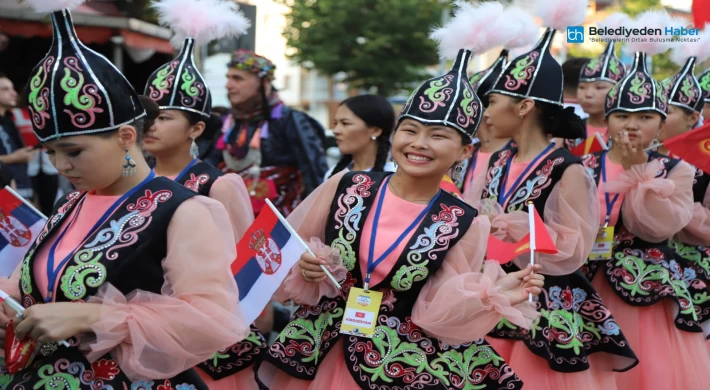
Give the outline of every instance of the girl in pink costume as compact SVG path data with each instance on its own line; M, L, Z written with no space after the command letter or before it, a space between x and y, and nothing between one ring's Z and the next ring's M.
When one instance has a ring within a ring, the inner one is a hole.
M175 40L184 39L182 49L176 58L158 68L148 79L144 93L158 104L160 112L143 139L144 149L156 158L155 172L159 176L165 176L191 190L220 202L226 208L235 242L239 242L254 218L250 198L241 176L233 173L224 174L214 167L198 159L198 147L195 140L201 138L212 139L221 128L221 117L211 114L211 92L195 64L193 54L195 45L204 45L214 40L244 33L248 27L248 21L236 10L236 6L220 0L162 0L151 5L157 10L161 24L171 27L176 33ZM266 341L258 325L268 332L267 323L272 312L269 306L260 324L252 324L249 336L245 340L215 352L210 358L198 365L197 371L211 390L230 389L258 389L253 372L253 366L265 349ZM226 28L214 29L213 24L223 24Z
M156 177L141 155L139 139L144 128L146 112L133 88L111 63L79 42L68 10L60 8L82 2L53 1L31 1L40 12L61 9L51 14L55 37L48 54L33 71L27 94L35 133L47 149L52 164L78 188L58 202L45 227L10 280L1 281L0 287L26 306L22 317L14 322L18 340L28 336L38 342L39 353L25 370L2 379L9 388L53 388L59 386L72 389L126 388L159 389L208 389L192 368L218 350L247 337L249 328L237 314L237 286L228 268L236 254L230 223L221 204L195 193L168 179ZM6 307L0 322L5 326L13 314ZM68 339L69 347L59 346L56 342Z
M505 276L496 262L482 262L490 226L486 218L476 218L477 211L439 188L441 178L451 166L467 157L480 117L480 103L464 72L472 52L461 49L450 72L426 82L412 95L404 108L394 135L392 151L398 166L397 173L355 172L335 175L312 194L289 216L289 220L303 237L320 239L333 249L321 248L317 258L304 254L283 285L279 296L304 304L268 351L258 374L260 380L273 389L356 389L389 388L408 389L521 388L519 379L482 338L502 317L523 327L528 327L534 314L525 303L528 293L537 294L544 278L532 274L532 267ZM348 294L364 285L384 294L372 339L340 334ZM318 266L332 261L333 256L342 259L343 266L330 267L342 281L342 290L335 289ZM487 2L479 8L489 19L500 5Z
M697 278L692 265L668 247L668 240L682 230L692 220L694 171L687 163L653 152L644 152L664 127L668 100L661 85L653 79L646 68L646 52L636 52L634 62L626 78L614 87L607 97L605 109L609 131L613 144L609 151L585 156L584 163L599 183L598 200L603 212L600 221L614 230L604 232L615 235L610 260L590 261L583 269L613 313L639 358L639 365L632 370L616 374L617 389L680 389L699 390L707 388L707 374L710 370L710 358L693 297L708 293L706 284ZM646 18L664 18L665 12L642 15L637 22L640 26L655 25ZM647 44L641 47L650 54L662 52L665 48ZM627 44L632 51L636 45Z
M518 242L530 233L528 221L527 204L533 202L556 246L558 254L537 254L537 261L546 277L545 287L536 304L542 315L529 331L503 321L486 338L519 375L528 389L615 389L613 370L629 369L637 363L637 359L607 306L586 278L577 270L587 260L599 228L599 211L594 181L587 173L580 159L549 141L550 137L569 139L581 138L584 132L583 123L571 108L564 109L562 103L563 76L561 65L550 55L550 47L555 30L550 27L534 48L514 59L502 73L488 95L490 103L484 114L496 137L511 137L517 146L495 153L491 158L485 175L476 178L465 199L485 212L492 221L492 234L507 242ZM526 252L504 265L506 272L515 272L529 264L530 255ZM566 3L553 10L563 14L576 10L575 5ZM546 16L547 24L563 28L566 24Z

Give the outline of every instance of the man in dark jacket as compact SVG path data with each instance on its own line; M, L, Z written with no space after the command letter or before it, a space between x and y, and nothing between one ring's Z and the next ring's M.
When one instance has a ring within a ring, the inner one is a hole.
M0 73L0 163L4 164L10 172L15 181L18 194L31 201L33 196L32 184L27 169L27 164L34 156L36 152L30 148L25 148L20 134L13 121L10 110L17 105L17 94L11 80L3 74Z
M272 86L275 66L271 61L250 51L238 50L230 61L227 77L227 88L231 105L231 114L226 118L221 136L216 141L215 149L205 160L230 172L236 172L242 175L252 198L252 204L256 214L264 207L264 201L267 197L287 216L301 201L320 184L327 169L324 150L325 132L322 126L308 115L285 106Z

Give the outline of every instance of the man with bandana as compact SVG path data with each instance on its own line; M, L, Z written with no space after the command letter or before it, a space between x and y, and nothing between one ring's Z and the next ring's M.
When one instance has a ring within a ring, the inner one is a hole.
M216 147L205 160L228 172L236 172L242 175L252 198L252 204L256 215L265 205L265 199L269 198L283 214L287 215L312 191L319 185L327 169L324 149L325 131L318 122L306 114L287 107L280 99L272 84L276 67L271 61L248 50L237 50L229 64L226 87L231 105L231 114L226 117L221 135L216 141Z

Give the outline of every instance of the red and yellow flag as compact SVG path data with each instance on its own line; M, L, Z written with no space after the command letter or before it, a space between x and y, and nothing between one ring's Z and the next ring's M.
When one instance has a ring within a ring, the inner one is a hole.
M461 193L449 175L445 175L442 180L440 186L441 189L445 191L450 193L455 196L461 198Z
M700 169L706 173L710 174L710 123L709 123L695 129L669 139L663 142L664 145L669 152L680 157L680 158Z
M581 157L588 154L606 150L606 144L598 132L586 139L576 147L569 151L576 156Z
M517 242L513 243L504 242L495 237L491 234L489 237L486 258L495 260L501 264L505 264L520 255L530 251L531 238L530 234L526 235L523 239ZM551 254L556 254L558 251L537 210L533 209L534 216L535 246L535 252Z

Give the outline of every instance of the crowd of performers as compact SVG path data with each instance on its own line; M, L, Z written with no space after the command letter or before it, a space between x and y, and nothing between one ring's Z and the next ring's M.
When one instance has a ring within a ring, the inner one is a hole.
M651 77L647 61L667 48L660 45L629 46L635 58L628 68L617 58L613 41L580 70L578 94L589 117L586 123L563 100L563 71L549 50L557 30L580 23L586 8L580 1L556 2L540 13L547 29L533 47L508 60L509 49L519 48L537 27L523 11L491 2L476 6L461 3L452 22L432 34L444 54L454 58L452 70L417 87L397 119L387 100L370 94L347 99L336 112L335 134L344 157L327 173L322 158L318 126L307 116L284 106L271 86L275 68L269 60L246 51L237 51L229 65L228 88L233 101L251 84L258 92L258 103L229 117L224 125L211 111L210 93L192 58L195 45L220 36L184 26L170 12L191 2L162 0L155 8L185 40L178 57L154 71L140 96L112 64L78 40L65 0L38 10L50 11L55 39L45 58L34 68L27 92L35 132L57 169L78 189L60 200L15 273L0 286L27 308L19 318L7 305L0 314L2 328L13 318L16 338L30 337L42 345L29 368L0 376L3 389L517 389L707 389L710 384L710 326L710 176L655 144L699 126L710 102L710 69L696 78L693 66L710 54L683 48L681 71L662 83ZM230 270L239 242L266 198L272 198L316 256L304 253L272 300L297 307L271 343L267 334L274 322L268 314L250 325L239 315L238 288ZM558 253L538 255L534 267L527 252L504 264L486 256L489 236L516 243L529 234L528 204L540 215ZM363 287L383 294L372 338L340 334L349 291ZM502 45L506 48L490 67L469 77L466 70L473 56ZM610 148L578 158L567 149L598 132ZM210 2L225 21L243 23L233 6L216 0L190 0L200 7ZM505 21L517 21L518 33L493 43L488 32ZM663 19L664 12L649 12L632 21L615 15L616 22L639 23ZM218 137L216 147L203 154L197 141ZM461 192L442 190L442 176L450 175ZM612 242L609 254L593 252L599 242ZM340 281L340 290L325 276L322 265Z

